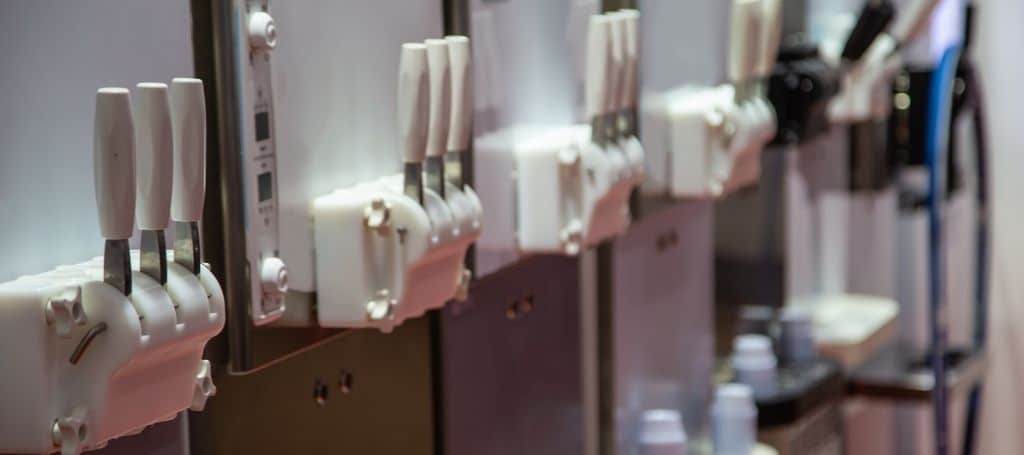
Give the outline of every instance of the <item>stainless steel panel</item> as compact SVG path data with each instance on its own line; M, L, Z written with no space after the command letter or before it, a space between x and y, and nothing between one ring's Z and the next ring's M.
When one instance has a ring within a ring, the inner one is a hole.
M469 301L451 305L445 310L442 334L444 397L443 408L446 455L565 455L582 453L582 411L579 295L578 290L579 263L576 259L552 256L535 256L504 269L474 284Z
M426 318L411 321L387 335L371 330L350 331L340 338L249 375L232 377L221 367L214 374L219 393L209 401L205 412L190 415L191 449L193 455L220 454L318 454L331 453L425 455L434 454L433 384L431 374L431 348L428 342L430 326ZM327 397L322 405L315 400L318 384L322 385Z
M285 301L291 312L283 317L315 322L314 248L308 208L313 198L339 188L399 170L395 97L400 44L443 35L441 0L391 0L380 2L342 1L268 2L280 32L279 45L271 53L271 71L274 85L275 127L278 179L280 256L289 268L290 291ZM208 97L216 102L216 109L211 109L209 194L204 229L207 257L224 286L229 311L228 338L217 352L231 359L233 372L250 372L340 335L341 331L310 328L255 327L250 320L250 271L258 265L247 259L244 189L240 139L249 119L240 113L245 102L235 52L248 46L235 31L241 1L194 2L197 41L204 45L195 53L200 72L217 83L211 85Z
M614 438L614 450L603 446L603 453L637 454L636 431L641 413L648 409L675 409L682 412L686 431L695 439L706 434L714 364L714 309L712 289L713 207L708 201L683 202L649 215L633 225L630 231L612 243L609 275L598 277L610 280L610 300L599 296L599 305L610 305L610 319L601 324L600 338L610 337L611 352L601 352L602 362L609 362L614 370L608 378L615 383L604 387L603 410L615 413L605 422L614 428L603 428L601 433Z

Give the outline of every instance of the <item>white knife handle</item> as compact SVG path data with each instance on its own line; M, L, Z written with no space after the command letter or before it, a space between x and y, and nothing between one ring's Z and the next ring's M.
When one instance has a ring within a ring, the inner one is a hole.
M624 87L622 84L625 70L624 49L624 30L622 17L615 13L609 13L605 15L608 19L608 93L606 97L605 108L605 113L616 112L621 109L620 104Z
M162 83L141 83L136 86L135 108L136 190L136 215L139 228L143 230L165 230L169 223L173 169L173 135L167 85Z
M427 50L427 54L429 73L429 108L427 156L442 157L447 150L448 139L451 110L451 70L449 60L449 49L447 41L443 39L427 39L425 43Z
M760 23L763 12L761 0L734 0L731 21L728 75L731 82L736 83L750 80L755 74L755 68L761 54L761 31Z
M761 24L763 36L761 54L758 67L756 73L763 77L770 76L774 68L778 55L782 31L782 0L763 0L763 5L762 10L763 14Z
M624 58L626 67L625 70L623 83L623 99L622 103L624 108L630 108L637 105L639 68L639 23L640 13L634 9L625 9L620 11L621 16L624 29Z
M174 147L173 183L171 216L174 221L195 222L201 219L205 195L206 165L206 108L202 81L194 78L174 78L171 85L171 98Z
M135 202L135 165L134 160L135 144L130 92L125 88L103 88L97 91L94 125L94 177L95 193L102 237L107 240L128 240L133 234Z
M429 102L427 48L423 43L407 43L402 46L399 71L398 102L398 122L403 159L407 163L418 163L423 161L426 151L429 117Z
M470 39L465 36L450 36L446 38L449 50L449 61L451 72L451 104L450 129L447 148L452 151L464 151L468 149L471 134L473 109L473 95Z
M603 114L608 91L609 27L610 19L603 15L592 15L588 27L585 85L585 114L588 119L593 119Z

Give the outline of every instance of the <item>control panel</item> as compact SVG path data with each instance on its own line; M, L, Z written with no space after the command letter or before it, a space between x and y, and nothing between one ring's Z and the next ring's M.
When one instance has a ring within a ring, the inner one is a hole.
M238 42L246 45L238 49L242 74L241 114L243 118L241 122L245 216L244 221L247 244L246 250L251 302L250 314L254 325L263 325L274 321L284 313L284 295L288 288L288 270L280 256L278 220L280 207L278 195L277 158L274 129L275 119L271 70L271 55L277 44L277 28L266 1L251 1L246 1L239 9L239 32L245 34Z

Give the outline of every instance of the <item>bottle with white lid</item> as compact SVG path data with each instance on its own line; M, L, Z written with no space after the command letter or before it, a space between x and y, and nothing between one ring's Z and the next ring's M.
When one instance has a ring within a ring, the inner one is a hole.
M817 356L816 350L812 315L808 308L801 306L787 306L782 312L780 317L781 327L780 335L781 353L783 360L789 364L798 364L805 363L815 360Z
M640 455L686 455L688 440L679 411L662 409L646 410L642 416L639 439Z
M721 385L717 387L711 409L712 425L712 435L715 455L749 455L755 446L757 429L757 409L754 402L753 388L745 384L730 383Z
M746 334L735 337L731 362L735 375L735 381L750 386L756 395L767 395L773 393L777 388L777 359L772 348L772 342L770 338L764 335L754 334Z

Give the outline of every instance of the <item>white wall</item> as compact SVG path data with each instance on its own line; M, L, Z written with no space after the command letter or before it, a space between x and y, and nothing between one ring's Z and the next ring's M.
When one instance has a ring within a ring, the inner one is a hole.
M0 250L5 258L0 263L0 282L20 275L41 272L60 264L85 260L102 254L93 189L93 115L96 89L106 86L133 87L138 81L170 81L172 77L193 75L190 17L188 0L91 0L87 2L54 0L3 0L0 15L0 55L5 56L0 68L0 170Z
M1020 431L1020 422L1024 421L1024 395L1019 391L1024 372L1024 333L1019 328L1024 320L1024 281L1018 276L1024 268L1024 235L1020 229L1024 224L1024 215L1019 202L1024 191L1024 92L1021 80L1024 75L1024 63L1019 50L1024 40L1024 2L1017 0L978 0L980 17L976 29L976 53L987 95L989 128L989 144L993 155L989 169L992 178L994 243L993 249L989 323L989 367L986 386L981 435L982 443L977 454L1011 454L1024 452L1024 432Z

